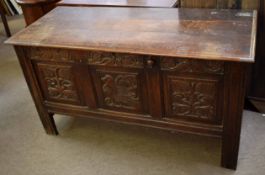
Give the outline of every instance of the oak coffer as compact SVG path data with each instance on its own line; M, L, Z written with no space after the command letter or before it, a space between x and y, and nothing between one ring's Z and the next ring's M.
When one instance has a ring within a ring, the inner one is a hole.
M58 7L28 27L10 38L6 43L13 44L17 54L27 82L43 125L48 134L58 134L53 118L54 113L111 120L138 125L201 135L219 137L222 141L222 167L236 169L238 153L246 78L248 67L254 60L256 25L256 11L184 9L134 8L76 7Z

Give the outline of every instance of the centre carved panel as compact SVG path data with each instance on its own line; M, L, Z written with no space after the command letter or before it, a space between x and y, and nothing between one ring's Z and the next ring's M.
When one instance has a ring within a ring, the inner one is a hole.
M139 81L138 74L136 73L128 73L114 72L110 72L102 73L104 72L99 72L100 79L102 88L103 100L104 106L106 106L110 108L117 108L131 110L136 110L140 108L141 104L139 92L139 84L138 79Z
M170 90L168 95L170 96L171 101L170 106L171 104L170 110L171 115L175 118L179 117L189 119L196 119L203 120L212 121L216 118L217 96L217 81L213 80L198 80L191 78L169 77L168 82Z

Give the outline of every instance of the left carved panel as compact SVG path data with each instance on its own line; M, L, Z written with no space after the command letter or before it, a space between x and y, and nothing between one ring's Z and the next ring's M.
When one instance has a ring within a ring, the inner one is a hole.
M80 98L79 98L75 83L74 78L72 71L72 67L69 65L54 65L43 63L36 63L36 69L39 81L46 100L51 101L61 102L75 104L77 105L80 104Z

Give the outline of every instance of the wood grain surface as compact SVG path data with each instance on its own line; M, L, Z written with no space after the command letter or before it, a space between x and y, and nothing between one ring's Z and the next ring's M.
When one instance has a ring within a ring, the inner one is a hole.
M61 1L57 3L57 5L62 6L109 6L136 7L174 7L178 4L179 0L114 0L116 1L112 0L61 0Z
M254 58L256 27L256 11L223 10L203 9L181 9L147 8L116 8L94 7L88 9L80 7L58 7L36 22L32 25L18 33L8 40L7 43L16 45L64 48L71 48L87 50L93 50L117 52L153 55L218 60L223 60L253 62Z

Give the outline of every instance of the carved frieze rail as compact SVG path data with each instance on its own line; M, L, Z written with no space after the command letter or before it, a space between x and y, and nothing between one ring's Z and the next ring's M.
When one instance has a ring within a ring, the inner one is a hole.
M186 59L165 58L161 58L161 68L162 70L173 71L188 73L200 73L219 74L224 74L224 62L218 61L210 61Z
M51 48L33 48L32 46L32 48L28 50L27 54L30 59L37 60L56 61L60 62L79 63L85 63L91 65L103 66L120 67L122 67L143 68L144 66L143 56L139 55L126 54L116 53L107 52L79 51L75 51L59 49Z

